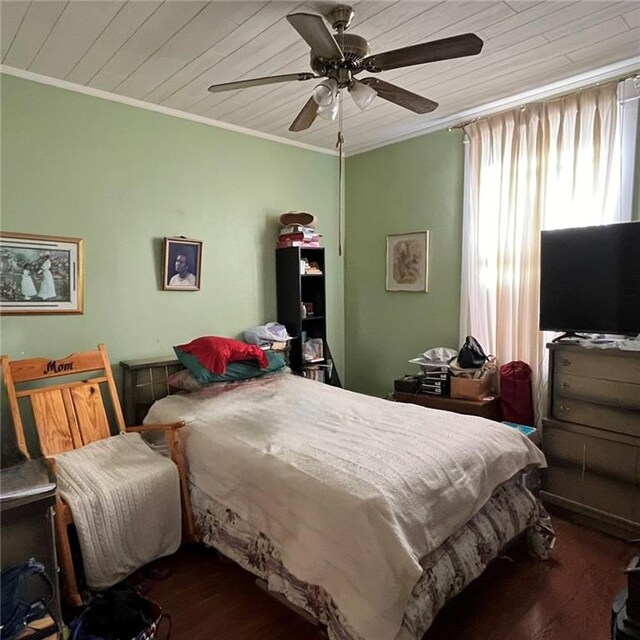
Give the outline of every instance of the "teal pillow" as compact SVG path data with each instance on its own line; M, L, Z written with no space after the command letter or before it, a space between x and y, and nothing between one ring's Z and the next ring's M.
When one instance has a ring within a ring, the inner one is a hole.
M223 382L236 382L264 376L263 375L280 371L286 366L285 358L280 354L266 351L268 366L260 369L256 361L237 361L228 363L224 374L215 374L202 365L194 355L182 351L174 346L174 351L181 364L188 369L197 382L201 385Z

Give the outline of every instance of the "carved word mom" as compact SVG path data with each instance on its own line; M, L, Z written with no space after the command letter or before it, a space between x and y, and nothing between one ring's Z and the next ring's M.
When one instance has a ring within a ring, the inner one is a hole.
M49 373L59 373L73 370L73 362L63 362L59 363L54 360L48 362L43 372L43 376Z

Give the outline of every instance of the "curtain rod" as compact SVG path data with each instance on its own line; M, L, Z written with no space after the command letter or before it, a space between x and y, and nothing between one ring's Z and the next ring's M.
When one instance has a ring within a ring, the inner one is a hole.
M568 91L545 99L533 100L522 104L474 118L468 121L447 127L449 132L455 129L463 129L469 125L513 110L523 110L530 105L545 102L550 102L562 99L568 96L582 91L613 82L623 82L632 78L640 81L640 71L635 71L621 76L610 78L612 79L603 80ZM621 104L638 99L638 97L634 97L627 100L621 101Z

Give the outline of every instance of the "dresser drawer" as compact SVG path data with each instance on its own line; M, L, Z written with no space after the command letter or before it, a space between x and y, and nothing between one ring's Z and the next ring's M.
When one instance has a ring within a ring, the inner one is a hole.
M581 471L584 465L585 453L585 443L583 435L565 430L565 429L550 427L545 425L543 432L543 450L549 466L559 465L576 468Z
M599 429L640 437L640 411L636 410L595 404L569 398L555 398L552 404L552 416L559 420L595 427Z
M543 485L546 492L553 494L572 501L633 522L640 522L640 492L637 487L617 480L587 473L583 474L575 469L558 466L547 470Z
M636 489L640 495L640 447L583 435L585 443L585 473L590 474L595 474L617 479L636 485Z
M635 352L630 352L630 357L623 355L603 355L599 349L592 349L593 353L586 351L575 351L567 349L559 349L554 355L554 376L564 374L578 375L583 377L622 382L640 385L640 361Z
M559 466L595 475L601 475L634 485L640 495L640 441L636 444L614 440L616 436L606 437L595 436L575 425L571 430L545 423L543 433L543 450L550 467Z
M588 506L634 522L640 522L640 492L637 486L628 484L606 477L585 473L583 485L583 504Z
M543 476L543 489L547 492L575 502L583 504L583 476L581 471L570 467L564 467L559 465L547 468Z
M558 403L558 398L569 398L594 403L630 409L640 410L640 384L635 384L580 376L562 372L554 377L554 401Z

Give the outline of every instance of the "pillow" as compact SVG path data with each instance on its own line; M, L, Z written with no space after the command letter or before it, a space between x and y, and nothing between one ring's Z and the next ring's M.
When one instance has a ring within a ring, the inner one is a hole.
M192 392L201 389L202 387L193 376L188 369L183 369L172 374L167 379L167 383L172 387L184 391Z
M186 344L176 347L182 352L193 355L203 367L216 374L225 374L228 363L237 361L256 360L261 367L267 367L268 362L263 350L256 345L252 345L236 340L220 337L209 336L198 338Z
M173 347L180 362L190 373L194 382L198 385L204 385L212 383L229 382L234 382L252 379L271 373L279 372L286 367L285 358L280 354L270 352L266 354L262 352L267 363L267 367L261 368L253 361L230 362L227 366L226 372L222 374L216 374L204 367L194 355L182 351L180 347ZM185 384L193 384L189 381L185 382L185 376L180 381ZM194 388L179 387L190 391ZM171 379L170 384L178 386Z

